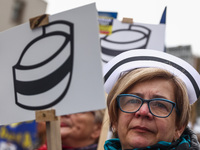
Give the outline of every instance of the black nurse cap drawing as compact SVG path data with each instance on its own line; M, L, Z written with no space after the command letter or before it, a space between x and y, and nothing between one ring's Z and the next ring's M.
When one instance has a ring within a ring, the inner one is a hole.
M51 22L47 25L42 27L42 34L35 38L27 44L23 50L17 63L13 67L14 90L15 92L15 101L18 106L25 109L32 110L39 110L48 108L53 106L60 102L64 97L66 95L69 88L72 76L73 64L73 53L74 49L73 32L73 23L61 20L56 20L58 21Z
M144 49L146 48L151 34L151 30L145 26L139 25L130 24L128 28L125 28L114 30L111 35L108 35L102 38L101 39L102 56L102 60L105 64L106 63L114 57L123 52L134 49Z

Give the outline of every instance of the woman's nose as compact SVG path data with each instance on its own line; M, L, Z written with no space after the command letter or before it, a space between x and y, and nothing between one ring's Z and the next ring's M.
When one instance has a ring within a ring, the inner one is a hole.
M143 104L140 108L135 114L135 115L137 118L140 117L144 117L150 119L154 118L153 117L153 115L151 114L147 103L143 103Z

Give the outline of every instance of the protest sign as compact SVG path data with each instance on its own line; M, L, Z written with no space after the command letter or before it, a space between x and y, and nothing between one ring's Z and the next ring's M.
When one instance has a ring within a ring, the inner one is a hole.
M102 67L100 55L100 46L98 24L98 14L94 3L49 16L49 24L32 30L30 27L29 22L0 33L0 67L1 71L0 82L0 99L1 103L0 110L0 124L7 124L31 120L35 119L35 111L39 110L50 109L52 108L56 110L56 116L100 109L105 108L105 99L103 87Z
M164 51L165 31L165 24L161 24L155 25L151 24L135 23L124 23L116 19L113 19L112 30L112 34L108 35L102 34L100 34L101 40L102 54L102 58L103 64L107 63L110 60L117 55L123 52L134 49L152 49L162 51Z

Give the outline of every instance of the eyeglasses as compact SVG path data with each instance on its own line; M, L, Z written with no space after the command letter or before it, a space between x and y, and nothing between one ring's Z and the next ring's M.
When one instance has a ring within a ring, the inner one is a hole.
M156 98L148 100L142 98L138 96L130 94L121 94L117 96L117 99L118 105L121 111L127 113L134 113L138 111L140 111L139 110L145 102L148 104L148 107L151 114L155 116L160 118L164 118L168 117L171 113L174 107L175 109L177 104L169 100L161 98Z

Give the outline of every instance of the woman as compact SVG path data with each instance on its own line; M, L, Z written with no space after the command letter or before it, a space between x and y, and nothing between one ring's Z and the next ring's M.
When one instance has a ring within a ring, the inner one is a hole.
M145 149L172 149L185 150L189 149L196 150L200 149L197 138L191 130L187 126L189 120L190 108L190 104L194 103L199 98L200 76L194 68L184 61L176 57L163 52L151 50L133 50L120 54L108 63L105 67L105 87L108 94L107 103L112 130L120 138L107 140L104 146L105 150Z

